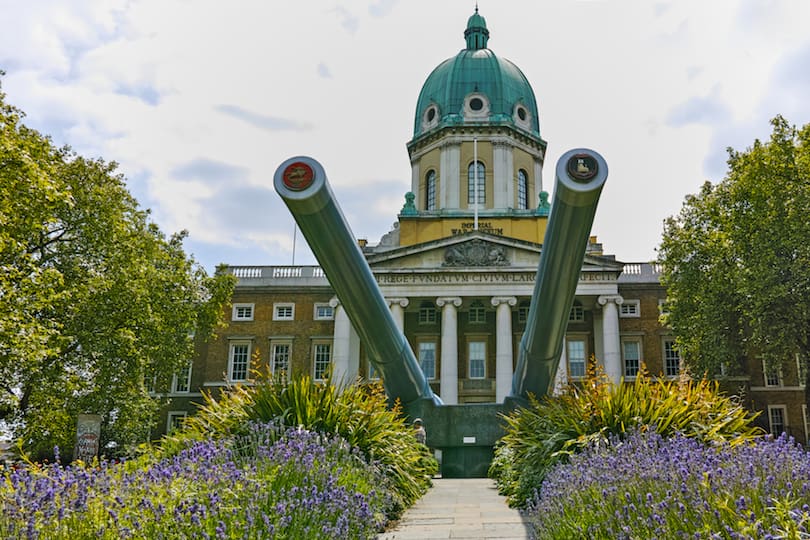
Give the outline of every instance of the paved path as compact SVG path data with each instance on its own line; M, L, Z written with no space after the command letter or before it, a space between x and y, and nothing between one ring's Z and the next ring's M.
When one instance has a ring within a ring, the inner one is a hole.
M414 506L407 510L396 527L385 533L378 536L378 540L494 539L523 540L530 538L529 528L517 510L509 508L504 497L499 495L493 481L489 479L433 479L433 486Z

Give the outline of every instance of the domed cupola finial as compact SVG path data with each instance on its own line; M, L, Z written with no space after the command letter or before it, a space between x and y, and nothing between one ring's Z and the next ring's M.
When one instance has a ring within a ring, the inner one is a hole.
M475 12L468 20L467 27L464 33L466 41L466 48L469 50L486 49L489 37L489 32L487 28L485 19L479 15L477 3L476 4Z

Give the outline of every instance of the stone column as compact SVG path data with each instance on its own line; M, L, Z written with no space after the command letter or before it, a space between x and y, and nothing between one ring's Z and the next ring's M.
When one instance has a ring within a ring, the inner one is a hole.
M619 295L604 295L597 298L598 303L603 306L602 310L603 350L603 361L605 372L609 379L615 383L620 381L622 374L622 368L618 311L618 305L623 304L623 298Z
M517 301L516 297L491 297L491 304L496 307L496 402L501 404L511 391L513 371L512 315L511 308L516 305Z
M333 298L330 303L334 310L334 330L332 356L332 379L335 384L354 382L359 373L359 337L352 325L344 309L337 298Z
M386 298L386 302L388 303L397 327L404 335L404 310L409 304L409 298Z
M441 340L440 397L445 404L452 405L458 403L458 350L457 309L462 303L462 299L458 297L439 297L436 301L437 306L442 307Z
M440 155L439 194L440 208L443 209L447 208L454 209L460 208L460 162L461 156L459 143L451 143L449 142L441 146Z

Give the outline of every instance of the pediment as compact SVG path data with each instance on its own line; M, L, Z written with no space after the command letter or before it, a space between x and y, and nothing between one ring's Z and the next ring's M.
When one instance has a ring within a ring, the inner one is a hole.
M365 254L372 269L378 270L397 269L429 270L482 269L529 269L536 270L543 245L522 240L475 231L418 244ZM621 272L622 265L611 258L586 254L583 264L583 271L600 271Z

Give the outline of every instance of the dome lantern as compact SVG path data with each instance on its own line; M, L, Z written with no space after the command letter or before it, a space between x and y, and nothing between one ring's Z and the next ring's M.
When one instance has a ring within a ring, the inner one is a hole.
M489 32L487 28L485 19L479 15L477 6L476 5L475 12L468 20L467 27L464 33L466 41L466 49L471 50L486 49L489 37Z

